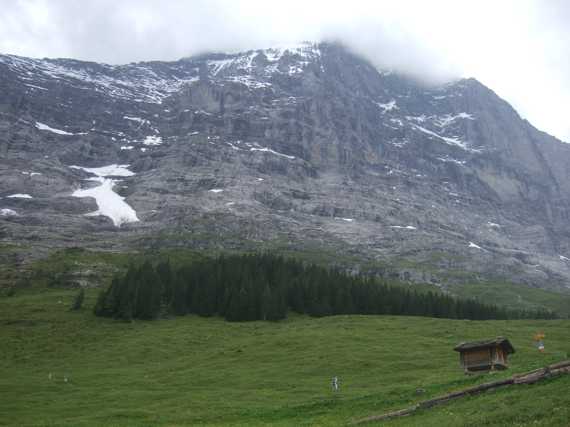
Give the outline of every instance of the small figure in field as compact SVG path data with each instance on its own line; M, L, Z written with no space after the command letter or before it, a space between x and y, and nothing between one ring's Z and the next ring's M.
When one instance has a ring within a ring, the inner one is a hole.
M331 386L332 384L332 390L335 392L339 390L339 381L337 377L335 375L332 379Z
M539 352L543 353L545 349L544 342L545 335L544 332L538 332L538 333L533 336L535 337L533 337L536 343L537 348Z

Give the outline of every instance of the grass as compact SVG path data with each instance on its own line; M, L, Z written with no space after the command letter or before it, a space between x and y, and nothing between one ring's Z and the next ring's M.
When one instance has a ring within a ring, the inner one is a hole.
M444 406L420 412L412 417L406 419L394 420L384 425L395 426L438 427L444 425L477 426L485 425L506 426L568 426L570 418L570 412L567 394L570 386L570 377L548 380L539 385L531 386L519 386L513 389L502 389L477 396L469 397Z
M412 403L467 386L525 371L567 358L570 351L570 321L470 321L388 316L339 316L317 319L297 315L278 323L263 322L229 323L217 318L181 317L149 322L124 323L93 317L90 309L96 297L96 290L88 290L84 309L74 312L68 311L76 291L52 289L19 291L14 297L0 298L0 425L73 426L279 425L345 425L352 419L406 407ZM542 425L567 426L570 418L570 376L535 385L511 388L456 402L400 420L391 421L385 425ZM492 375L465 377L458 366L457 355L451 348L461 340L491 337L508 335L516 349L509 371ZM540 355L532 345L532 335L539 330L545 330L547 352ZM341 379L341 391L335 394L330 389L330 378L335 375ZM417 388L426 389L424 394L416 395Z
M554 311L564 317L570 317L570 294L559 293L542 289L533 288L523 285L490 282L488 283L478 283L450 286L448 286L448 290L453 294L463 298L475 298L482 301L492 302L495 304L511 308L526 309L546 308Z

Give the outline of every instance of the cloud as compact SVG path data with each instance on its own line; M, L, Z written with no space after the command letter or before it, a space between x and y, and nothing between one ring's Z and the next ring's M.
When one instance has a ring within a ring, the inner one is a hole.
M565 116L565 108L570 102L570 5L566 0L503 0L499 2L489 0L471 1L448 0L416 1L410 0L390 1L290 0L281 2L254 0L194 0L190 1L118 0L0 0L0 51L30 56L67 57L111 63L122 63L145 60L171 60L207 51L237 51L305 40L339 40L380 68L391 68L431 82L441 82L458 76L476 77L514 105L524 117L541 129L570 141L570 123Z

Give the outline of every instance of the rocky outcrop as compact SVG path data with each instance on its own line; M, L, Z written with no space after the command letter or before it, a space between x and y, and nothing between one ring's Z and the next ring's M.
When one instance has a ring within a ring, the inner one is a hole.
M567 288L570 284L570 252L568 218L570 203L570 146L534 128L490 90L471 78L431 88L404 76L381 71L335 44L303 44L294 47L260 50L231 55L211 54L169 62L154 62L115 66L74 61L0 56L0 208L12 213L0 216L3 241L29 242L31 246L139 247L156 245L249 248L259 245L289 249L322 248L353 266L417 281L439 282L502 278L541 286ZM109 217L84 215L99 210L93 198L73 198L74 191L97 185L92 176L69 166L97 167L126 164L135 175L112 177L114 191L135 211L138 222L121 222L118 228ZM9 197L15 194L29 194L31 198Z

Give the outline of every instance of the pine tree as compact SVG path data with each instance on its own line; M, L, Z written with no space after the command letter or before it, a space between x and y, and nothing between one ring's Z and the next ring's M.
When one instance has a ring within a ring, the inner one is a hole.
M76 310L80 310L82 307L84 300L85 295L85 291L84 288L80 288L79 292L78 293L75 297L71 307L70 310L74 311Z
M105 303L107 296L108 289L104 289L99 292L99 294L96 303L94 307L93 312L96 316L99 316L106 317L110 315L105 309Z
M161 305L161 298L162 294L161 283L154 269L148 260L140 268L138 279L137 293L134 317L141 319L148 320L156 318L159 313Z
M161 283L162 291L162 299L165 306L170 306L172 300L173 294L173 273L169 261L164 261L159 263L156 267L156 273Z
M101 291L94 308L95 315L128 320L133 318L153 319L159 316L161 308L179 316L190 312L205 316L220 315L231 321L243 321L259 319L278 320L286 317L288 310L317 316L358 313L365 314L397 314L477 319L542 318L555 318L555 314L542 309L530 311L510 310L472 300L460 300L434 292L420 292L371 277L349 274L338 269L328 269L264 253L206 258L184 265L174 272L168 262L159 263L155 269L149 261L139 266L130 265L124 275L114 277L109 287Z
M113 302L113 313L116 318L128 321L136 317L135 310L138 292L140 272L138 268L133 265L130 265L125 276L122 279L118 278L113 281L111 288L111 296L110 298Z
M172 296L169 307L169 311L173 314L178 315L184 315L188 312L187 297L187 286L183 279L182 274L178 273L174 277L172 288Z
M260 320L264 320L277 321L286 318L287 312L287 305L283 290L279 288L272 289L266 284L261 300L261 313Z
M225 316L226 320L233 321L240 321L251 320L248 317L248 300L249 296L247 292L245 287L240 287L238 288L234 287L230 292L229 300L227 310Z

